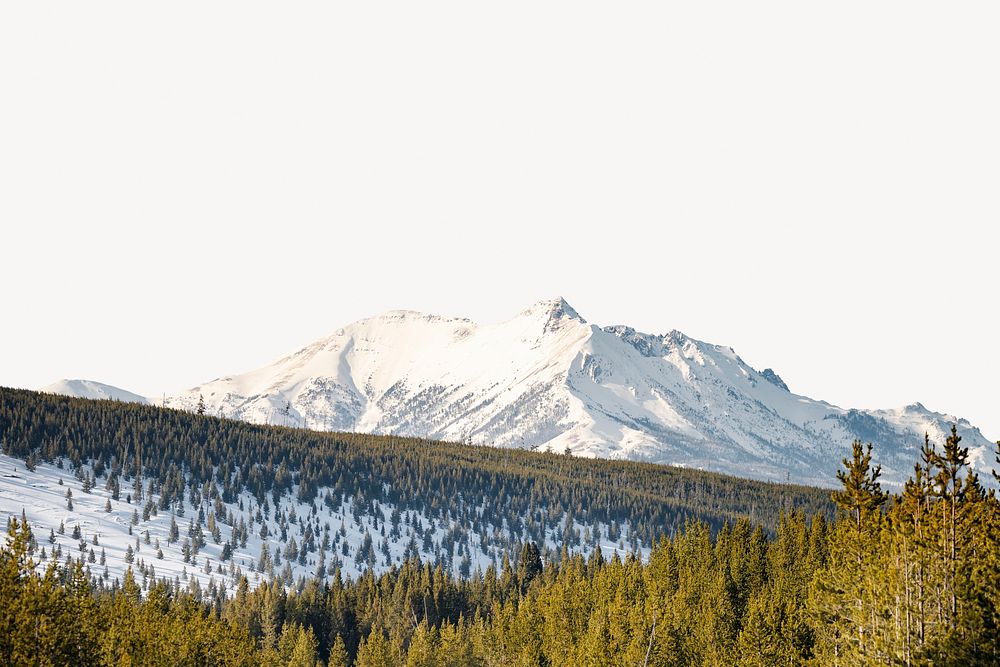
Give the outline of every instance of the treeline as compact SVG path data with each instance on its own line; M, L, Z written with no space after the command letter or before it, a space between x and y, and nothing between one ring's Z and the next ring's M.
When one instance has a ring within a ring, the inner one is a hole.
M74 467L92 463L94 476L110 478L104 483L136 498L147 490L135 486L141 474L153 479L161 510L172 506L186 493L200 498L208 485L229 503L245 488L262 504L270 497L272 503L295 486L300 501L316 501L319 491L387 504L427 516L447 514L465 519L469 508L476 508L475 522L510 527L510 533L528 536L528 525L550 525L568 515L581 524L628 525L630 542L654 543L662 533L672 534L690 520L704 521L715 530L744 516L773 532L781 511L824 512L833 517L828 494L815 488L738 479L712 473L631 462L581 459L563 455L446 443L401 437L317 432L247 423L136 404L85 400L0 387L0 443L5 453L33 463L66 458Z
M878 484L879 468L871 469L871 445L854 444L852 455L838 475L843 488L833 496L843 513L830 540L829 562L810 590L810 603L816 614L816 653L826 661L841 664L1000 664L1000 504L995 490L986 491L969 467L968 453L954 427L940 452L925 438L921 459L901 494L887 495ZM996 461L1000 464L1000 442Z
M143 600L130 569L122 587L109 594L95 590L86 574L82 558L61 568L54 562L40 575L27 551L34 537L26 525L13 518L8 525L7 545L0 551L0 664L12 667L43 665L260 665L257 647L245 628L218 619L205 604L191 596L172 594L165 583L155 586Z
M378 577L370 572L356 581L311 582L290 591L275 583L250 590L245 579L232 599L193 594L161 581L142 599L130 573L121 587L92 590L79 561L63 569L54 564L39 575L26 552L33 535L13 518L7 547L0 556L0 598L6 625L0 628L0 662L11 665L36 664L37 655L53 656L51 664L105 665L120 664L236 665L500 665L731 664L771 641L775 658L797 660L810 653L814 635L803 602L812 575L827 561L827 525L820 515L810 523L799 513L783 517L773 540L744 520L713 535L705 523L693 523L672 539L663 538L646 564L633 555L605 560L598 551L588 558L565 554L544 564L534 544L525 545L517 561L470 580L455 579L415 559ZM780 610L777 616L760 614L763 608Z
M927 441L921 462L902 494L886 495L871 464L871 450L856 442L839 475L842 487L833 496L841 512L831 527L820 513L808 519L800 511L781 515L773 537L743 519L714 533L704 522L694 522L670 538L662 535L646 563L633 555L609 558L563 554L544 563L534 544L525 545L516 561L469 579L456 579L415 559L378 577L370 572L356 581L309 582L289 591L277 584L250 589L244 580L233 598L195 596L162 582L142 601L131 577L113 590L92 590L79 563L38 574L29 559L30 531L13 518L8 545L0 555L0 661L9 665L40 664L39 656L58 656L50 664L309 665L401 666L600 665L1000 665L1000 503L994 491L986 492L968 466L968 455L954 431L940 452Z

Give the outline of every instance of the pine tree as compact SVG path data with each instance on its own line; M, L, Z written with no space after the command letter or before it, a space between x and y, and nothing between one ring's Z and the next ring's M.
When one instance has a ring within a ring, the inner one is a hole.
M373 628L371 632L359 647L354 667L388 667L401 664L401 656L399 647L387 639L382 632Z
M315 667L317 660L317 656L318 644L314 633L311 628L298 626L295 635L295 640L290 653L286 664L290 667Z
M993 470L990 471L995 480L1000 484L1000 439L996 443L997 452L996 450L995 461L996 465Z
M329 657L327 663L327 667L349 667L349 656L343 638L338 634L334 640L329 652Z
M517 578L519 588L522 594L526 593L531 583L542 571L542 564L539 550L537 545L533 542L529 542L523 545L518 561Z
M865 447L857 439L852 445L852 456L843 460L844 469L836 472L842 488L831 496L843 514L832 535L828 567L816 580L810 602L821 636L817 637L817 647L832 654L829 659L846 660L849 665L871 661L875 642L871 620L874 614L873 590L879 577L877 558L882 519L881 508L887 498L878 481L881 471L880 466L871 467L871 443Z
M296 541L293 536L288 542L284 551L285 558L291 561L295 561L298 557L299 552Z
M946 578L945 587L949 607L948 620L949 626L954 630L957 611L957 593L955 587L957 576L957 567L958 509L965 497L968 486L963 475L968 465L968 449L958 446L962 439L957 433L957 428L953 424L950 435L946 439L943 453L934 457L939 471L935 479L937 494L941 498L942 524L946 527L942 536L944 542L943 546Z
M852 446L852 459L843 459L844 470L838 470L837 478L842 484L842 490L833 493L832 498L837 506L849 514L854 522L859 539L863 531L863 522L884 504L887 497L882 491L880 483L877 481L881 474L881 465L871 468L872 445L869 443L866 450L860 440L855 440Z
M168 545L173 543L177 541L179 537L179 530L176 522L174 517L172 515L170 526L169 526L167 539Z

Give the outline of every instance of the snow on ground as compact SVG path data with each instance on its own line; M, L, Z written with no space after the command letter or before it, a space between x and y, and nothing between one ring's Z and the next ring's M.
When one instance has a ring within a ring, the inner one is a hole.
M209 414L256 422L317 429L378 433L571 453L581 456L669 463L752 478L830 486L836 483L835 473L855 438L872 442L887 485L898 486L909 476L925 431L940 445L952 423L957 423L976 469L988 479L995 445L965 420L929 411L917 404L898 410L849 410L792 393L770 368L762 373L746 364L732 348L698 341L676 330L662 335L645 334L626 326L599 327L589 323L561 298L542 301L501 323L481 325L465 319L398 310L361 320L257 370L208 382L162 400L165 406L193 410L203 397ZM100 383L64 381L45 390L97 398L143 399Z
M368 564L356 562L357 553L370 535L374 554L374 570L378 573L402 562L411 543L416 543L421 560L432 561L459 535L450 563L452 573L462 575L463 554L467 552L470 575L501 563L504 551L513 547L511 536L502 528L489 523L481 533L500 536L493 545L483 545L480 535L462 530L455 520L401 511L398 537L392 531L393 506L379 502L377 512L361 516L352 497L332 499L330 507L324 501L329 489L321 489L314 503L298 503L293 492L282 497L279 507L259 505L247 492L224 508L237 526L242 518L249 530L245 545L238 543L231 559L222 562L223 545L230 540L235 528L219 519L220 542L215 541L207 528L207 518L215 502L205 502L194 508L186 498L182 509L162 510L143 521L145 501L127 501L133 484L122 478L119 500L114 500L102 477L88 493L68 464L41 463L30 473L22 460L0 454L0 516L26 516L37 542L36 562L45 551L42 567L58 553L60 562L83 557L93 576L120 583L128 566L126 555L131 546L136 580L143 586L165 577L185 585L205 587L212 581L231 595L244 573L253 587L275 575L290 585L300 577L310 578L318 572L321 551L327 577L340 565L343 577L359 577ZM204 513L204 547L186 563L182 548L193 522L197 522L199 509ZM621 528L622 538L616 543L607 541L609 526L599 523L604 556L631 551L627 525ZM308 527L314 535L316 550L297 560L288 559L286 550L293 539L301 551ZM565 520L565 516L546 529L545 547L559 549ZM568 551L590 555L594 545L582 541ZM171 517L178 524L179 540L168 544ZM261 571L261 554L266 543L272 564ZM573 522L581 538L594 528ZM282 539L279 515L285 518L286 538ZM637 543L639 554L648 558L649 549ZM0 523L0 536L6 537L7 522ZM323 535L329 538L329 547L322 552ZM267 538L261 538L262 525L267 526ZM72 537L77 526L81 537ZM259 511L262 522L253 521ZM526 540L526 533L513 537Z
M538 302L509 320L489 325L409 311L394 311L355 322L297 352L255 371L208 382L165 400L167 406L192 409L203 396L209 413L257 422L331 430L369 432L561 452L567 449L579 456L671 463L753 478L834 486L836 471L855 438L873 442L888 485L900 484L909 475L925 431L941 436L955 420L982 473L994 447L970 423L926 410L852 411L790 392L773 371L762 373L746 364L732 348L698 341L675 330L663 335L644 334L626 326L600 327L589 323L561 298Z
M74 379L62 379L38 390L42 392L82 398L104 400L116 400L126 402L149 403L148 399L144 397L114 386L90 380Z

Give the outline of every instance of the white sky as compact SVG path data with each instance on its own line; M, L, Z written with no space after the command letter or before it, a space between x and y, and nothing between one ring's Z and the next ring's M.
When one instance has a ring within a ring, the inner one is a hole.
M849 407L895 407L913 401L967 417L993 439L1000 437L1000 270L1000 3L990 2L472 2L198 2L2 3L0 15L0 385L39 387L62 377L96 379L147 395L173 392L219 375L252 369L360 317L392 308L409 308L496 322L543 298L561 294L590 321L659 333L675 328L701 339L733 346L751 365L776 368L794 391Z

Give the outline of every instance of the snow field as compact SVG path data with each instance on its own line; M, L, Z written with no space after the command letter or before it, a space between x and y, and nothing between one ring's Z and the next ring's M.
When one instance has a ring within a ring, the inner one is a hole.
M469 574L482 573L492 564L499 569L505 549L516 563L515 542L527 538L527 530L512 536L505 526L486 524L481 534L489 536L487 543L452 518L430 517L410 511L401 511L398 537L392 534L393 506L379 501L377 511L363 513L353 497L332 499L332 508L323 501L329 491L322 488L313 504L297 502L294 489L284 495L276 509L269 498L263 507L246 491L234 502L222 504L237 524L243 518L248 532L245 546L238 543L229 561L222 562L222 550L235 528L216 517L221 540L216 544L206 525L201 525L206 545L186 563L182 551L192 520L196 523L200 508L207 518L215 503L206 501L196 508L185 498L182 517L179 507L163 510L143 521L145 501L126 501L133 485L122 477L119 500L114 500L102 476L88 493L68 464L41 463L30 473L22 460L0 454L0 515L27 518L37 543L34 558L40 570L61 550L60 562L81 557L93 576L109 584L124 578L128 548L133 550L133 575L145 591L156 579L169 578L184 586L204 588L213 583L227 594L232 594L243 574L253 587L276 576L289 585L317 574L323 535L329 536L329 545L323 556L327 578L338 564L344 577L357 578L369 567L355 558L370 535L376 574L403 562L411 542L416 544L422 561L434 561L453 541L452 558L444 560L452 573L461 577L463 555L467 553ZM622 526L618 543L608 541L609 525L600 522L600 547L606 557L631 551L628 525ZM543 549L560 550L566 516L546 527ZM313 533L316 550L306 555L303 562L286 557L286 550L293 539L301 552L308 526ZM567 550L589 556L597 542L584 543L583 537L594 528L574 521L572 529L579 531L580 542ZM271 567L259 570L263 545L271 555ZM178 527L178 541L167 544L172 516ZM648 558L649 548L637 541L637 553ZM286 537L283 541L279 516L284 517ZM6 538L6 520L0 526L0 537ZM66 490L71 491L72 510L68 508ZM425 531L429 531L430 548L425 548ZM267 538L261 538L262 525L267 526ZM78 526L80 539L72 536ZM164 557L158 558L157 543ZM95 562L88 562L92 549ZM43 548L47 558L39 560ZM259 511L262 522L254 520ZM103 551L105 564L99 563Z

